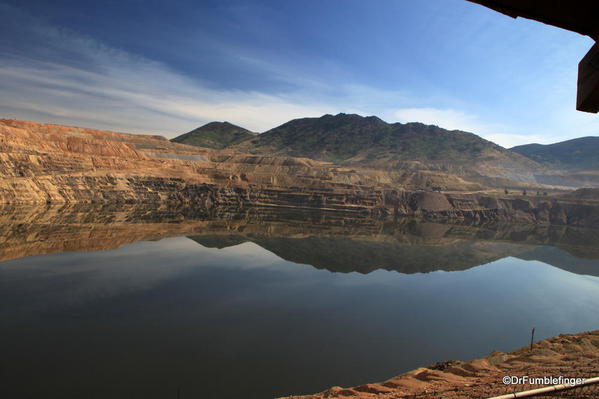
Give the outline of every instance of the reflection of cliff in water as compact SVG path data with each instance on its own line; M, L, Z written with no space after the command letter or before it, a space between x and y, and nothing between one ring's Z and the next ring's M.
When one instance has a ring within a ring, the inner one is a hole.
M157 240L168 237L187 236L204 247L223 248L250 241L287 260L337 272L353 272L368 273L378 269L392 270L404 273L463 270L509 256L541 261L574 273L599 275L599 230L577 227L504 224L445 224L402 219L395 221L350 217L340 213L289 211L284 212L271 208L249 208L241 212L224 208L209 209L182 207L148 207L126 204L99 206L78 204L74 206L61 206L4 208L0 213L0 260L65 251L90 251L115 248L138 241Z

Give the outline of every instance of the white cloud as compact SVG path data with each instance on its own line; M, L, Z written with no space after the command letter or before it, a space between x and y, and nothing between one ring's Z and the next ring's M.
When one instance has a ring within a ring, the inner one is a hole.
M15 19L7 29L17 30L22 35L26 50L8 45L0 49L0 117L4 117L70 124L125 131L163 134L171 137L213 120L226 120L257 131L263 131L294 118L308 116L319 116L326 112L339 112L343 110L341 105L333 105L317 101L303 91L275 94L256 91L218 90L175 71L164 64L109 47L92 39L48 25L13 8L0 4L0 9L12 14ZM286 80L291 78L290 71L280 70L280 78ZM298 75L303 87L317 85ZM275 66L266 64L260 66L273 75Z
M543 144L548 144L553 143L560 140L559 139L555 140L542 135L522 135L514 134L498 133L493 134L486 134L482 135L485 139L489 140L506 148L510 148L516 146L526 144L536 143Z
M190 79L179 75L160 64L134 58L126 59L126 54L117 54L121 61L117 65L113 65L112 53L108 53L101 57L96 54L98 71L92 71L72 66L41 61L12 60L0 62L0 87L4 95L0 98L0 111L4 116L27 119L46 120L61 123L85 123L98 127L137 132L160 133L170 136L189 130L199 124L214 120L226 120L260 131L274 126L293 118L305 116L317 116L330 107L324 104L305 104L282 97L258 92L218 91L204 87Z
M540 143L545 144L555 142L555 137L537 134L529 134L507 133L517 131L517 129L499 124L485 123L476 115L453 109L421 108L405 108L390 112L399 122L419 122L436 125L451 130L460 130L474 133L488 140L507 148L523 144L534 143Z
M460 109L468 107L409 107L415 103L428 105L434 102L405 92L379 89L351 82L342 85L334 84L315 74L303 74L291 66L241 54L237 57L248 65L289 84L290 90L276 93L258 91L217 89L182 74L161 63L109 47L95 40L48 25L0 4L0 11L13 15L7 24L23 30L23 42L18 46L0 49L0 102L0 117L14 118L138 133L160 134L173 137L210 121L229 121L256 131L264 131L294 118L341 112L378 115L390 122L407 122L414 121L473 132L506 147L535 141L545 143L583 134L597 134L597 116L566 114L552 124L553 133L527 134L538 131L530 126L511 126L485 120L475 113ZM561 114L553 112L552 118L558 118ZM454 103L446 98L443 103ZM501 115L492 115L496 121Z

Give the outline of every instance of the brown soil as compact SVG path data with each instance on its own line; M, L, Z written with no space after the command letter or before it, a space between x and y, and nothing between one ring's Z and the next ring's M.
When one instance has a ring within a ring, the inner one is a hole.
M467 362L457 361L448 361L417 369L383 382L368 384L350 388L333 387L319 394L300 396L291 396L286 399L354 398L358 399L375 398L461 399L470 398L484 398L538 388L544 386L527 384L513 385L505 385L502 381L504 376L554 377L587 378L599 376L599 330L571 335L562 335L536 342L532 350L527 346L509 353L494 352L483 358Z

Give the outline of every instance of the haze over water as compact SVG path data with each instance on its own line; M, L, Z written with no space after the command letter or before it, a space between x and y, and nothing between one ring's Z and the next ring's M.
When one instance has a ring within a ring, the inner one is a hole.
M412 369L451 359L468 360L486 355L495 349L507 352L527 344L534 326L537 338L594 329L599 307L599 277L587 274L599 273L599 261L574 256L559 247L477 239L459 240L446 231L441 237L411 236L412 243L388 236L371 239L323 234L297 234L298 225L279 223L275 234L244 232L256 227L251 223L234 231L194 228L192 234L152 241L138 241L119 248L89 252L75 251L15 257L0 263L0 317L1 329L0 392L8 397L175 398L179 389L180 397L227 398L262 398L321 391L333 385L348 386L383 380ZM406 274L377 267L402 269L408 263L432 263L423 256L442 247L456 270ZM44 228L70 232L73 243L84 236L93 241L101 227L46 226L34 233L25 226L21 240L42 245ZM347 267L369 270L367 274L349 270L337 271L344 265L331 263L349 249L357 263ZM430 231L430 224L413 222L412 231ZM150 227L140 224L129 227L142 231ZM14 217L9 231L18 231ZM103 226L117 235L118 227ZM482 252L490 261L480 261ZM266 229L276 225L271 219ZM211 223L228 223L223 219Z

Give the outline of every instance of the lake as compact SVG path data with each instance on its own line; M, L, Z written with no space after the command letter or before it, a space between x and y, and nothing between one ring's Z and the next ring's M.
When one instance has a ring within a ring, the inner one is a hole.
M528 344L532 327L536 328L535 339L599 328L599 233L594 230L560 226L489 225L479 226L403 220L385 221L334 214L280 212L275 210L207 211L179 208L146 208L133 206L89 207L10 208L0 211L0 354L0 391L5 397L34 398L262 398L318 392L335 385L348 386L384 380L415 368L450 359L471 360L496 350L509 351Z

